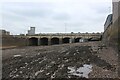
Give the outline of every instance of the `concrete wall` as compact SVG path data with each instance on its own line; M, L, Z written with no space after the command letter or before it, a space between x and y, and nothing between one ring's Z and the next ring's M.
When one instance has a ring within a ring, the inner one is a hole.
M112 7L113 11L113 24L118 18L118 7L119 3L114 1L113 4L113 9Z
M26 46L28 41L26 40L28 39L24 38L14 37L10 35L11 36L2 36L2 47L16 46Z
M119 5L118 5L118 44L119 44L119 47L120 47L120 1L119 1ZM120 48L119 49L120 49Z
M103 36L103 42L107 44L107 45L114 46L112 47L116 48L117 51L118 45L119 43L120 45L120 40L117 39L119 39L118 35L119 36L118 34L120 34L120 32L118 31L120 27L120 16L119 12L120 8L120 2L113 2L113 17L112 24L108 26L106 30L104 31Z

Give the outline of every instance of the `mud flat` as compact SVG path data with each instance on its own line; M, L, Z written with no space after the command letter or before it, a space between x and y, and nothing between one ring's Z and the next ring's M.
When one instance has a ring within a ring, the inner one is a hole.
M44 46L30 46L21 48L9 49L3 50L2 56L3 58L2 63L3 61L3 78L9 78L7 79L18 78L25 78L23 79L30 78L72 78L117 78L117 71L118 66L117 61L117 53L110 47L106 47L102 46L101 42L87 42L89 43L84 43L66 44L62 45ZM109 58L108 56L109 54Z

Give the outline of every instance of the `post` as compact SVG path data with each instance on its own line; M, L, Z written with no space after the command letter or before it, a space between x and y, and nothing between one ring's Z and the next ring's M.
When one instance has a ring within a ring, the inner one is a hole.
M59 44L62 44L62 38L59 38Z
M38 38L38 46L40 46L40 38Z
M48 38L48 45L51 45L51 38Z
M72 43L76 42L75 41L74 37L73 39L72 37Z
M69 41L69 43L72 43L72 38L70 38Z

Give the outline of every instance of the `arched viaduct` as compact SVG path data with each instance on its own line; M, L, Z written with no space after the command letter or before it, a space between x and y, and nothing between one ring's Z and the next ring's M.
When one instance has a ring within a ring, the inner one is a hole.
M32 35L28 35L26 36L28 40L28 45L34 46L32 45L36 46L43 45L51 45L60 44L69 43L73 43L82 42L84 40L90 41L91 40L100 40L101 36L100 32L99 34L94 34L96 33L92 34L93 33L90 34L86 33L88 34L83 33L85 34L44 34Z

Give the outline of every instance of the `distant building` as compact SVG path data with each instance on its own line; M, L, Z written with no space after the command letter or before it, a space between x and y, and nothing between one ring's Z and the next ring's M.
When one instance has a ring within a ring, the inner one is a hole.
M107 16L107 17L106 21L104 25L104 32L107 28L108 27L112 24L112 16L114 15L110 14Z
M10 32L5 30L0 30L1 35L10 35Z
M34 35L35 33L35 27L30 27L30 30L28 30L28 35Z

